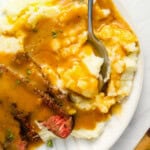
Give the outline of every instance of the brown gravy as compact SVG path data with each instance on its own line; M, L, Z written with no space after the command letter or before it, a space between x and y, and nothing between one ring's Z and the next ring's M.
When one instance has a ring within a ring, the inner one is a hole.
M39 97L29 90L26 89L22 84L18 83L17 79L7 73L2 73L0 76L0 131L0 144L5 142L7 134L9 130L13 133L14 139L14 143L17 143L19 139L19 135L18 137L20 131L18 122L15 120L11 114L11 104L13 103L17 104L18 108L26 112L30 112L31 114L31 121L34 126L34 121L37 120L42 121L48 119L52 114L51 110L41 105L41 101ZM76 115L75 116L75 129L93 129L96 127L96 123L99 122L107 120L109 118L110 114L101 114L98 110L92 111L82 111L78 110ZM64 65L67 69L71 63L69 59L67 61L61 60L55 60L53 56L53 55L57 55L53 53L47 54L46 51L48 49L47 45L48 41L44 39L43 44L38 47L38 43L35 48L36 50L36 58L37 60L41 60L41 64L46 62L54 67L60 64ZM94 23L95 27L100 26L98 25L108 23L113 20L117 21L118 19L118 24L121 20L122 21L119 15L116 11L113 5L111 0L98 0L99 5L103 8L108 8L112 10L112 15L106 19L100 22L96 22ZM13 67L11 63L15 56L3 54L1 52L0 57L0 64L4 64L7 66ZM34 37L33 36L33 33L28 37L25 47L27 50L31 48L26 46L32 39L30 36ZM47 39L47 31L45 32L43 31L42 33L38 33L34 35L40 34L38 37L42 34L45 34L41 37L43 38L46 36ZM17 69L14 71L20 71L25 74L25 67L24 69L18 70ZM15 145L11 145L11 150L15 149ZM39 41L32 41L34 45L37 42ZM42 27L41 23L38 28ZM31 81L33 77L34 79L34 76L32 76ZM124 26L126 26L124 22ZM44 25L44 20L43 23ZM40 50L42 49L43 51Z
M84 111L78 110L76 115L75 116L75 127L74 127L76 130L81 129L90 129L88 130L93 129L96 127L96 123L98 122L105 121L109 118L109 114L103 114L99 112L100 111L96 109L95 111Z

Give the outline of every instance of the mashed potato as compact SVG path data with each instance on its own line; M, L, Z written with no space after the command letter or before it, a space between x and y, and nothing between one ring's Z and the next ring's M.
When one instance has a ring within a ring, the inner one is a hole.
M80 1L78 0L21 0L23 1L12 0L11 4L4 11L5 15L0 22L0 52L9 53L16 53L19 51L28 51L39 63L43 71L48 77L53 86L55 86L68 93L69 92L75 107L77 110L88 111L93 111L97 110L102 114L109 114L111 107L120 102L131 93L134 74L137 69L137 59L139 51L138 41L136 36L125 22L121 18L110 0L96 0L94 4L94 32L98 39L102 40L107 49L111 65L111 75L105 92L99 92L99 82L100 72L104 59L99 57L94 52L94 48L87 42L87 0ZM95 127L91 128L82 127L80 128L74 129L71 135L80 138L95 138L100 134L104 126L104 121L95 121ZM44 141L48 137L54 137L46 130L41 127L42 131L40 133L41 137L45 136Z

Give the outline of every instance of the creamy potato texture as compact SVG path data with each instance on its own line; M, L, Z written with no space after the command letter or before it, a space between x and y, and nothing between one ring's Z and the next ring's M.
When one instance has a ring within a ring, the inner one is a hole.
M43 71L47 76L52 85L59 88L64 92L69 93L75 109L68 109L68 113L72 114L76 116L74 129L72 135L77 137L86 138L93 138L99 135L103 127L103 123L111 114L111 108L116 104L121 103L123 99L129 95L131 91L134 74L136 72L139 47L137 38L125 21L123 20L114 6L111 0L95 0L94 5L93 16L94 32L97 38L103 42L107 49L111 66L111 74L110 79L104 92L99 92L99 84L100 70L103 63L103 59L95 54L94 49L87 40L87 0L23 0L17 1L13 0L9 7L4 10L4 15L1 19L0 24L0 55L16 54L18 52L27 52L39 63ZM85 123L89 119L85 118L88 114L93 122L89 126Z

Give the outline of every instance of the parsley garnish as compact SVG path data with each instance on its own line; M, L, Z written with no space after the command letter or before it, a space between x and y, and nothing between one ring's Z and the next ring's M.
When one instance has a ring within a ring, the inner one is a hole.
M21 81L17 79L16 82L17 86L18 85L22 82Z
M57 38L58 34L57 32L52 31L51 34L53 38Z
M46 147L53 147L53 143L51 139L49 140L48 140L46 145L48 146Z
M31 75L32 73L33 72L29 69L27 69L26 72L27 75Z
M12 130L8 130L6 136L6 140L10 142L12 142L14 139L14 134L10 131Z

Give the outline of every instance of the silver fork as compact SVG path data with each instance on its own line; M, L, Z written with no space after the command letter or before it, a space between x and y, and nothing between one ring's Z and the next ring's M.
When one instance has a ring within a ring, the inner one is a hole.
M93 25L92 21L93 15L93 0L88 0L88 41L92 44L95 49L97 54L101 57L104 58L104 62L102 66L100 74L102 74L103 82L104 83L101 83L100 91L101 89L104 85L105 84L106 84L110 77L110 62L108 56L108 54L106 48L102 42L102 41L96 38L93 32Z

